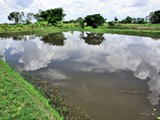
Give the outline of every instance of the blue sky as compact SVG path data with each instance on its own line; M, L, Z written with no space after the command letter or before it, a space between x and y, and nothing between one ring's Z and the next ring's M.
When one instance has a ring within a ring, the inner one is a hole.
M35 13L40 9L44 10L52 8L62 7L64 10L67 16L66 15L65 20L75 19L80 16L83 17L84 17L89 14L92 14L99 13L103 15L109 22L109 20L113 20L115 16L119 18L117 19L122 19L126 17L126 16L137 17L144 17L148 15L151 11L155 11L159 9L160 9L160 0L0 0L0 23L8 22L7 17L10 12L17 11L21 12L22 11L26 12L31 12Z

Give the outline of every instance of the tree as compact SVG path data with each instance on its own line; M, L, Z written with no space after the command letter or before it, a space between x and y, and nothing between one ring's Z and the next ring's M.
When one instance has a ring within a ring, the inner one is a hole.
M80 23L84 21L85 20L81 17L78 17L76 20L77 23Z
M34 18L34 14L32 13L27 13L26 16L24 12L21 12L21 22L27 24L31 23L32 19Z
M118 22L118 18L116 16L114 19L115 23L117 23Z
M31 23L31 21L34 17L34 14L32 13L27 13L25 23L26 21L26 25L27 24Z
M132 18L132 23L136 24L137 23L137 19L136 18Z
M132 23L132 17L128 16L125 18L126 23Z
M81 17L80 17L76 19L76 22L80 24L79 25L83 28L84 28L84 19Z
M145 19L143 18L137 18L137 20L136 20L138 24L144 24L145 23Z
M22 13L16 12L11 12L8 16L8 20L16 22L14 23L17 24L22 20L23 12Z
M103 25L105 23L105 19L103 18L104 17L99 14L95 14L93 15L87 15L84 20L85 23L86 21L87 25L88 26L92 26L90 27L97 28L99 26Z
M121 21L121 23L132 23L132 17L128 16L126 18Z
M63 19L65 15L62 8L54 8L56 9L51 9L44 11L39 11L39 13L35 14L35 18L40 21L47 21L47 23L52 23L50 24L54 25L59 21L63 20Z
M157 11L153 12L152 11L149 15L149 19L151 23L155 24L159 24L160 22L160 10Z
M34 18L39 22L45 21L41 16L40 18L40 14L41 14L43 10L39 9L38 12L39 13L34 14Z
M108 23L109 26L114 26L115 24L115 22L113 21L111 21L109 22Z
M75 23L77 22L73 19L69 20L69 23Z

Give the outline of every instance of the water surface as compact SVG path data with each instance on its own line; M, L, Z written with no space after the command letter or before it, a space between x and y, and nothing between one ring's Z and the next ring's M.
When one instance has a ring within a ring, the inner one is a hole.
M159 113L160 77L159 73L160 67L160 41L147 37L139 37L122 35L102 34L98 34L86 32L66 32L64 33L58 33L50 34L44 37L32 36L18 36L11 38L1 38L0 43L0 53L7 62L14 64L19 71L28 73L40 77L41 79L50 83L50 88L58 85L69 94L74 105L79 106L85 111L90 114L94 120L154 120L154 116L148 116L150 114L160 115ZM157 109L157 111L153 111L153 107ZM142 113L147 115L143 117Z

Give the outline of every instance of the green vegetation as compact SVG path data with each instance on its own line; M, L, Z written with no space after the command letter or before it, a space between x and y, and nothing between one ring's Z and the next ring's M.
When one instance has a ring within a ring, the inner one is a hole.
M132 17L128 16L120 22L124 23L132 23Z
M149 15L149 19L151 23L155 24L159 24L160 22L160 10L157 11L153 12L152 11Z
M8 17L8 18L10 21L14 21L16 23L14 24L18 24L21 20L22 18L22 14L18 12L11 12Z
M105 20L102 15L98 14L93 14L95 15L87 15L84 20L84 24L85 23L88 25L86 26L91 26L93 28L97 28L98 26L102 26L105 22Z
M56 9L51 9L44 11L38 11L40 12L34 15L37 20L40 21L47 21L48 25L50 22L52 25L56 25L57 22L62 21L65 15L63 9L61 8L54 8Z
M3 23L5 24L0 24L0 35L5 36L12 35L12 37L15 33L22 34L31 34L46 35L50 33L56 32L73 31L86 31L98 33L110 33L131 35L142 36L147 36L151 37L160 38L160 25L157 23L160 23L160 10L153 12L151 12L148 17L147 15L145 18L133 18L129 16L128 16L124 19L120 21L119 21L117 17L114 18L114 20L107 23L105 18L102 15L98 14L87 15L85 18L79 17L75 20L74 19L67 21L63 21L65 14L63 10L63 8L54 8L56 9L51 9L43 11L44 10L40 10L35 14L31 13L27 13L27 15L24 14L24 12L18 13L20 12L13 12L9 14L8 19L14 21L15 23L16 24L11 24ZM30 22L34 19L33 18L37 20L37 22L33 23ZM97 29L92 29L95 28Z
M109 26L108 23L106 23L102 26L99 27L95 29L91 27L87 27L85 26L84 28L80 27L79 23L61 23L61 25L57 26L47 25L47 22L38 22L36 23L32 23L27 25L25 24L20 24L14 25L4 24L0 25L0 36L13 36L16 34L28 35L29 34L34 34L42 36L46 35L50 33L60 32L71 31L87 31L97 33L102 33L121 34L132 35L141 36L147 36L156 38L160 38L160 24L127 24L115 23L114 26Z
M21 12L11 12L8 16L8 20L13 21L14 21L15 24L17 24L21 22L22 23L28 24L31 23L32 19L33 21L34 15L33 13L27 13L27 15L24 14L24 12L19 13Z
M117 23L118 22L118 18L116 16L114 19L115 23Z
M59 114L49 105L49 101L46 99L38 92L36 90L32 85L27 82L17 73L13 70L5 63L1 60L0 61L0 94L1 101L0 99L0 119L3 120L62 120L63 118L59 116Z
M108 23L109 26L114 26L115 24L115 22L111 21L109 22Z

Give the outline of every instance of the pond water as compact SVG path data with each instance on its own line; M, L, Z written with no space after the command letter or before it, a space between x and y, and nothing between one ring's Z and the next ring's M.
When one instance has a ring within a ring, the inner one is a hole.
M19 71L28 73L39 77L43 80L49 82L51 88L58 85L69 94L74 105L79 106L86 112L90 114L94 120L155 120L155 117L150 114L160 115L160 105L159 107L160 94L160 39L155 40L148 37L139 37L123 35L103 34L98 34L86 32L78 32L67 32L50 34L44 37L40 37L35 35L27 36L1 37L0 44L0 54L4 60L15 65ZM156 108L156 111L152 110Z

